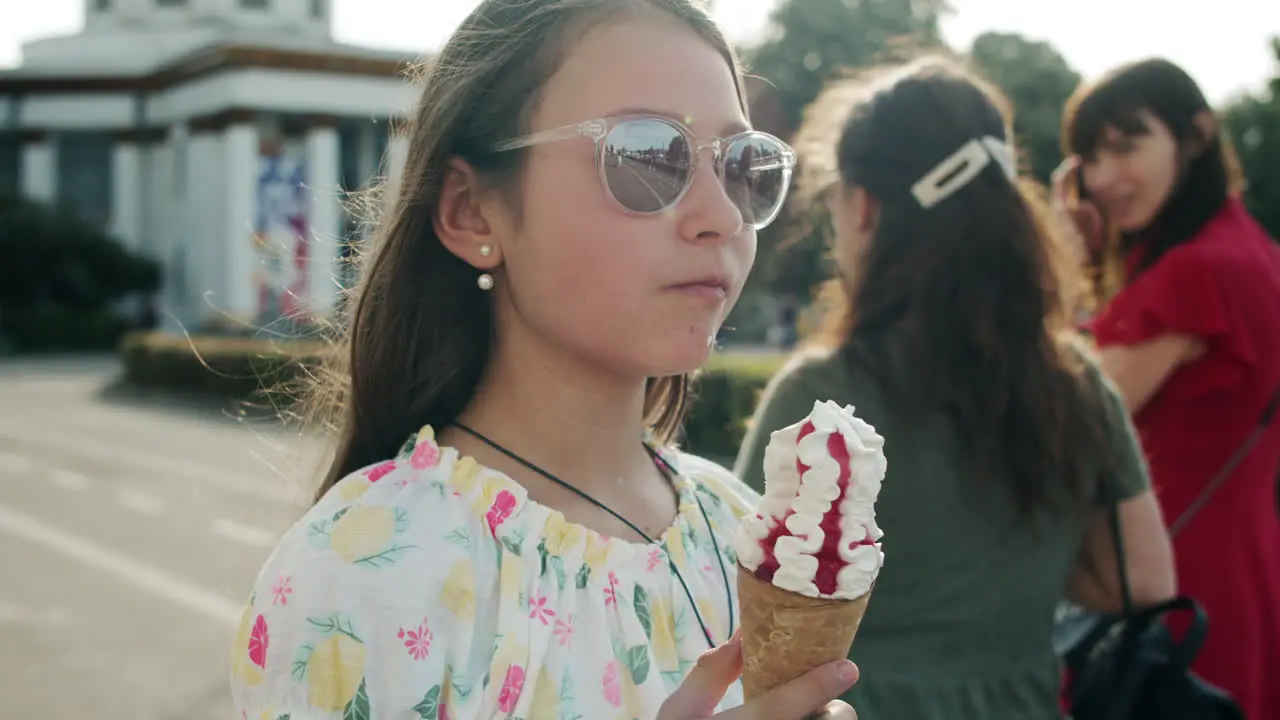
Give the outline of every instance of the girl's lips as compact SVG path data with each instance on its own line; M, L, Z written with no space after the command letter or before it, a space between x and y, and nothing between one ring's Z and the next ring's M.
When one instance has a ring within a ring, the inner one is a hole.
M727 298L727 287L721 284L712 282L697 282L671 286L672 290L695 297L709 300L722 301Z

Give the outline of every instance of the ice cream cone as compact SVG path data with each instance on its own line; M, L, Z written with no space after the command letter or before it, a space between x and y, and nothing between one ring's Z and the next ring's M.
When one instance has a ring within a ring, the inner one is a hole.
M867 608L884 557L880 543L883 534L875 524L874 506L885 474L884 440L871 425L855 417L852 407L817 401L807 419L772 433L764 461L766 487L754 513L743 518L733 544L739 561L738 581L744 666L742 680L746 699L753 699L824 664L846 658Z
M738 579L741 620L741 636L744 658L742 677L745 699L750 700L821 665L846 658L868 605L871 592L849 600L816 598L781 589L739 566Z

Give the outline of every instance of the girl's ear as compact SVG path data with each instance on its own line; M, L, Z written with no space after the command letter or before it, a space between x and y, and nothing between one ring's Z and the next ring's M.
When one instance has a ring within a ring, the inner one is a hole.
M464 160L453 157L445 168L439 202L433 213L433 227L442 244L452 253L477 269L488 271L498 267L502 261L502 250L494 229L498 222L496 215L500 210L491 194L485 192L474 169Z
M1195 135L1189 144L1188 154L1191 159L1197 157L1212 145L1217 136L1219 129L1218 123L1211 110L1202 110L1193 117L1193 124L1195 128Z
M859 232L869 235L874 231L878 223L880 211L880 205L878 200L872 196L863 187L855 187L851 189L854 212L856 220L856 227Z

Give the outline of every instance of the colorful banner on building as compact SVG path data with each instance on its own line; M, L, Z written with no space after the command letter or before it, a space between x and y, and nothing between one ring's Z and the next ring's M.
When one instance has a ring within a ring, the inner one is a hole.
M281 321L303 323L309 319L307 303L309 276L308 239L309 235L308 204L305 183L306 176L303 152L282 150L275 154L260 156L257 192L255 232L253 238L257 261L254 282L257 295L257 313L259 326L266 327Z

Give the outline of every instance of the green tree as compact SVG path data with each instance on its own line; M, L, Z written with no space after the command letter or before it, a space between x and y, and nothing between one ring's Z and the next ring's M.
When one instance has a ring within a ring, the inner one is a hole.
M744 53L749 71L769 86L770 102L780 110L782 128L770 128L785 135L798 127L805 110L829 81L848 70L890 61L924 50L943 49L939 23L951 10L948 0L782 0L771 15L771 31L765 41ZM826 274L822 234L810 231L812 221L807 212L794 212L791 207L776 223L761 234L757 268L752 277L753 289L807 299L811 290ZM748 324L734 317L740 327Z
M792 127L797 126L805 107L815 99L825 83L846 68L864 66L895 57L898 53L915 49L941 47L940 20L951 11L948 0L783 0L771 14L771 33L766 41L745 53L750 71L762 77L774 86Z
M1271 79L1268 88L1258 93L1245 95L1230 103L1223 109L1222 116L1226 131L1239 155L1247 183L1247 202L1252 212L1274 237L1280 240L1280 38L1272 39L1272 47L1277 63L1277 75Z
M1054 47L1046 42L1032 40L1017 34L990 32L975 38L970 51L970 57L975 69L1002 90L1013 104L1015 111L1015 131L1027 170L1040 181L1047 182L1052 171L1061 161L1060 136L1063 107L1081 80L1080 76Z
M0 294L0 346L11 345L22 351L99 349L113 347L127 325L113 304L134 294L154 295L161 285L161 268L155 261L136 254L65 208L41 205L19 197L0 193Z

